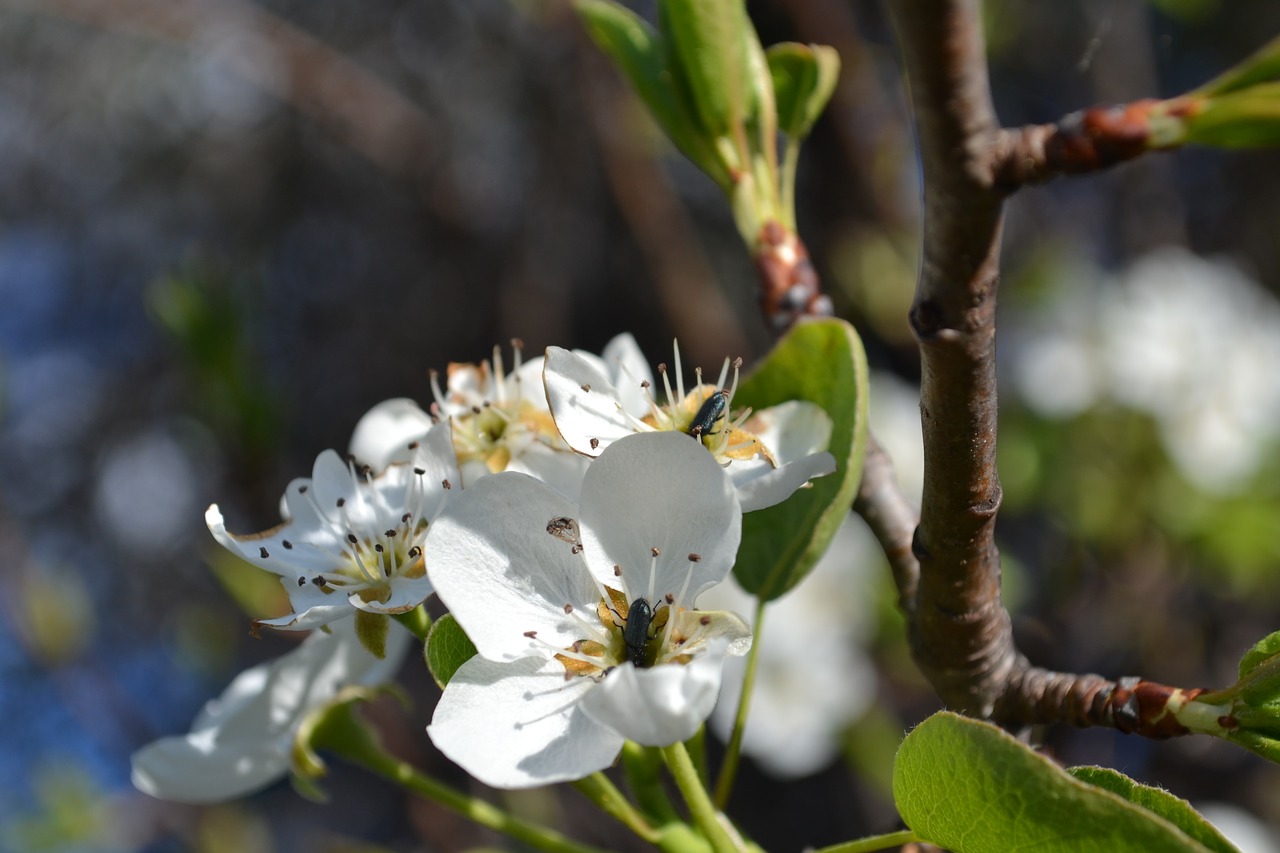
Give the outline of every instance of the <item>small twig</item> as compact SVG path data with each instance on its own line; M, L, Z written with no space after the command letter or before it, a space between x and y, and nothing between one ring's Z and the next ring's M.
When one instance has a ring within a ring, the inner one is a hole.
M890 457L873 435L869 435L863 464L862 479L852 507L866 522L880 543L890 564L898 594L899 609L908 616L914 608L919 576L919 566L912 549L912 539L919 520L919 513L902 492L898 484Z

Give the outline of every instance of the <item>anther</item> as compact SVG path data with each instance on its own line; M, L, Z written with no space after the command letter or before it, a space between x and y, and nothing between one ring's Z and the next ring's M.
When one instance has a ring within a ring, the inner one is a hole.
M412 517L412 513L405 513L401 516L400 520L402 524L408 524Z
M651 555L656 558L661 555L661 549L655 546L651 548Z
M407 551L407 556L412 559L416 559L417 557L421 555L422 551L421 547L415 545Z
M531 639L535 639L538 631L534 630L524 632L523 636Z
M572 613L573 607L571 603L566 603L563 608L564 612L568 614Z
M712 622L710 615L705 615L699 618L699 624L702 626L708 626Z
M298 494L305 494L308 490L308 485L301 485L298 489Z
M407 446L409 450L416 450L421 445L417 440L410 442Z
M345 504L345 498L341 497L336 500L336 506L341 509Z
M420 467L414 467L413 471L416 475L420 476L425 474L425 469Z
M620 565L615 564L613 568L613 573L615 577L621 577L622 573L622 569Z
M347 540L353 545L358 544L359 541L357 536L353 533L349 532L347 536Z
M312 579L312 584L319 588L323 589L327 584L326 580L321 576L317 576Z
M377 553L384 553L384 547L379 543L375 543L374 548Z
M580 386L583 392L590 392L591 388L592 387L588 384L585 383Z
M446 490L451 490L452 487L450 482L447 478L442 480L442 487Z
M306 582L305 577L300 576L297 581L297 586L301 587L305 586Z
M282 540L282 545L286 550L290 550L294 547L290 540Z
M673 605L675 599L673 594L668 593L664 596L664 600L670 605Z
M700 562L702 558L700 554L694 553L690 553L688 556L688 560L695 563Z
M393 538L397 535L397 531L394 529L389 529L384 531L384 535L388 538Z
M264 547L260 547L260 557L264 559L268 558L269 556L268 550Z

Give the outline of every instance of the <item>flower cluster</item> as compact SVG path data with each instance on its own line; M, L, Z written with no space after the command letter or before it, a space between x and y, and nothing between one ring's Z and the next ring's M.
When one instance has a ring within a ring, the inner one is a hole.
M409 635L393 622L436 593L478 650L449 680L427 732L442 751L478 778L495 786L520 787L579 778L611 764L625 740L662 747L691 737L716 705L724 658L750 649L751 628L735 613L697 610L698 594L728 577L741 539L742 512L776 504L813 477L835 470L827 447L831 422L818 406L794 403L755 413L734 406L738 365L726 361L716 384L685 389L676 350L675 389L663 365L664 402L654 399L649 369L630 335L613 340L602 356L552 347L543 358L523 361L518 345L510 373L496 350L492 364L450 365L444 387L432 376L433 403L424 410L408 399L386 400L360 419L346 459L329 450L317 457L311 477L293 481L281 500L282 524L258 534L231 534L216 504L205 515L215 540L245 560L278 575L289 595L291 613L256 623L287 630L318 629L296 651L238 676L221 699L210 703L186 737L164 739L134 754L137 787L155 796L194 801L220 800L259 788L289 770L289 745L303 716L331 701L344 685L377 683L393 676Z

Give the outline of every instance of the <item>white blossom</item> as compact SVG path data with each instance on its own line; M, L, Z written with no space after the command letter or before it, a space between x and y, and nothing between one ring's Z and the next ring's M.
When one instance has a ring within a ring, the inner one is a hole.
M691 737L716 703L724 655L746 653L751 632L736 614L694 610L697 595L725 578L735 559L741 533L741 511L733 485L708 453L686 436L648 433L619 439L588 467L577 503L528 476L506 473L484 478L458 496L432 528L428 542L438 594L478 648L478 655L463 665L447 685L428 732L439 749L477 778L493 786L515 788L580 778L611 764L626 738L646 745L667 745Z
M792 401L757 412L732 413L739 362L733 364L733 385L727 385L731 363L727 358L714 385L703 384L700 368L695 386L686 394L678 346L674 354L675 388L665 367L660 370L667 402L659 405L651 390L653 381L646 363L640 362L616 377L604 374L595 364L573 352L556 347L547 348L544 374L547 398L556 427L571 449L594 458L620 438L637 433L671 431L693 436L725 467L736 487L744 512L779 504L811 479L835 471L835 459L826 451L831 433L831 418L819 407L806 401Z
M394 626L387 636L385 657L378 659L368 652L356 636L353 616L330 623L326 630L317 630L284 656L241 672L219 697L208 702L196 718L189 734L163 738L144 747L132 755L132 781L138 789L156 798L191 803L213 803L248 795L278 780L290 770L293 741L304 716L333 699L342 688L352 685L374 686L391 679L409 647L410 633Z
M300 478L289 485L281 502L286 521L273 529L250 535L229 534L218 506L210 506L206 513L206 524L219 543L252 564L279 575L289 595L292 613L278 618L259 620L260 624L294 630L313 628L351 614L356 609L376 614L394 615L413 609L433 592L425 561L424 542L431 520L439 513L450 490L459 479L451 447L448 423L434 424L416 447L411 461L389 465L377 475L342 460L335 451L326 451L317 458L311 478Z

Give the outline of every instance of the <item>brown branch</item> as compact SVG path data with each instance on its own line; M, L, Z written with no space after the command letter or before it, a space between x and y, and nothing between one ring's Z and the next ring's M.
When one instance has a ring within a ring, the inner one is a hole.
M919 565L912 548L913 535L919 520L918 513L899 488L889 456L873 435L869 435L863 464L862 477L852 508L862 516L880 543L889 561L899 596L899 609L909 616L914 609L919 575Z
M1161 102L1153 100L1143 100L1113 107L1095 107L1069 115L1055 124L1029 126L1001 131L996 138L992 155L995 180L1007 193L1027 183L1040 183L1060 175L1085 173L1102 170L1134 158L1148 151L1149 133L1148 119L1153 106Z
M884 480L883 452L873 449L855 507L869 520L889 555L908 621L913 658L946 704L963 712L1010 723L1065 722L1080 726L1101 725L1158 738L1187 733L1163 711L1170 697L1186 695L1175 688L1131 678L1113 682L1097 675L1060 673L1034 667L1015 649L1010 618L1001 601L999 556L993 531L1002 496L996 468L997 397L995 367L995 311L1004 198L1014 187L1071 164L1112 162L1129 152L1100 142L1122 138L1127 114L1088 113L1078 128L1059 126L1056 130L1007 132L998 127L990 98L978 0L891 0L890 6L903 51L921 155L924 191L923 258L910 319L922 356L921 406L925 463L922 507L912 546L919 574L902 553L910 517ZM1113 134L1088 132L1097 127L1119 129Z

